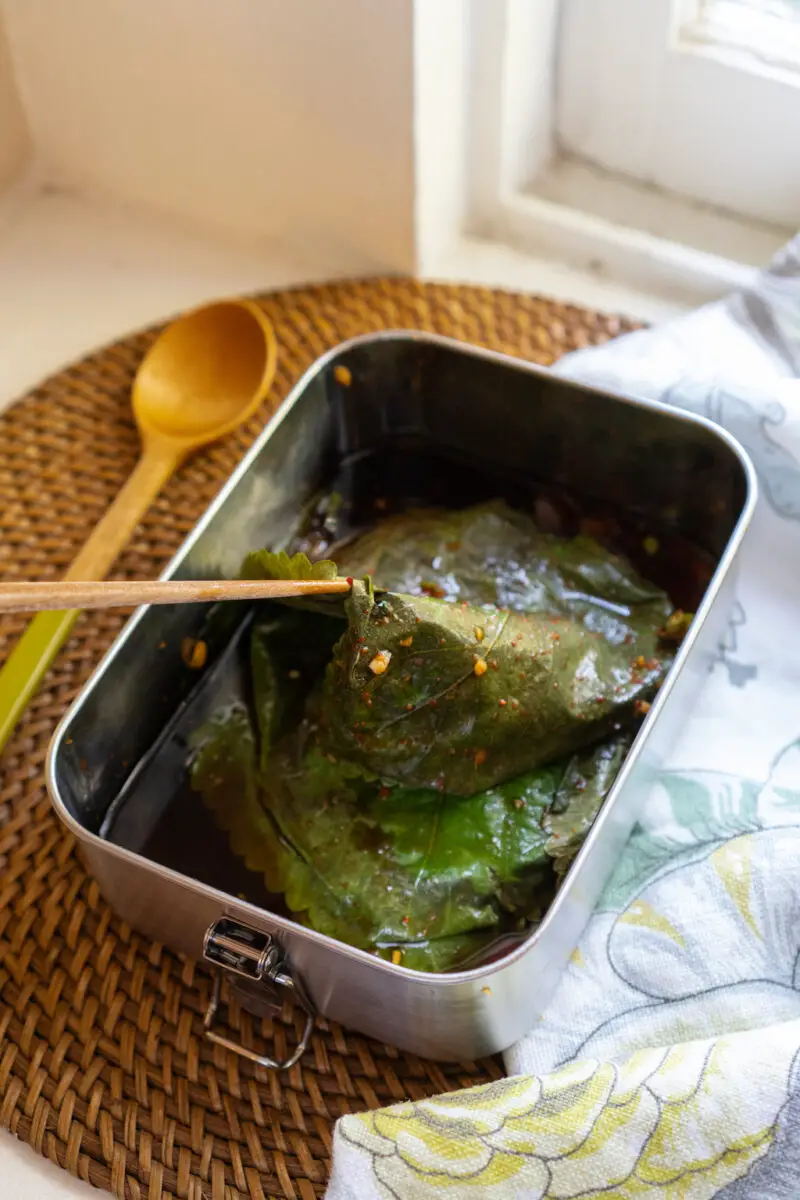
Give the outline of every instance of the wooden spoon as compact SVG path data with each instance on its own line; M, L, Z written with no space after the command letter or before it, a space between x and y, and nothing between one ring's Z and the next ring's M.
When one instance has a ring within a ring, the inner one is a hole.
M198 581L187 580L78 582L22 582L0 583L0 612L26 612L60 610L70 607L80 609L99 609L115 607L134 607L145 604L173 604L236 600L280 599L310 595L333 595L350 591L352 584L346 577L330 580L220 580Z
M108 572L152 501L181 462L194 451L231 431L253 414L269 390L276 368L276 342L270 322L257 304L244 298L208 304L177 319L159 335L140 365L132 387L132 408L142 441L142 454L137 466L66 572L67 581L100 580ZM30 624L0 671L0 752L34 692L71 631L81 609L75 608L39 614Z

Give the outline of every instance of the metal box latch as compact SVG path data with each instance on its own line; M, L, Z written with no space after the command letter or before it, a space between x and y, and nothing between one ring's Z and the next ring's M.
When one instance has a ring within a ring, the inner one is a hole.
M211 996L204 1019L204 1032L210 1040L262 1066L278 1069L287 1069L296 1064L305 1051L314 1023L314 1010L305 992L292 975L287 961L280 946L269 934L246 925L231 917L221 917L208 928L204 940L203 957L216 968ZM291 990L305 1012L306 1018L303 1034L292 1055L282 1061L258 1054L239 1043L214 1031L213 1026L219 1007L223 970L251 985L262 985L264 990L274 991L283 987Z

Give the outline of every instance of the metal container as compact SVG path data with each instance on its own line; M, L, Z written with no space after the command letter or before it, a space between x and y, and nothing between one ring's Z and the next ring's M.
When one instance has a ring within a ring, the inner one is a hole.
M422 499L435 499L436 473L419 467L430 449L458 461L466 494L478 463L508 482L534 480L568 487L644 517L655 531L667 527L710 555L713 575L688 636L578 857L540 926L505 956L475 969L442 975L413 972L300 926L292 920L109 841L100 834L109 813L152 755L165 727L178 718L197 686L197 672L184 665L179 647L186 636L206 640L211 670L223 657L244 614L240 605L155 607L138 610L69 711L52 741L47 772L51 798L111 904L130 924L191 957L204 957L227 974L245 1006L259 1012L289 985L306 1006L361 1032L424 1056L460 1060L500 1051L525 1034L542 1013L623 846L654 774L718 653L734 561L755 505L756 481L749 459L728 434L694 415L570 383L530 364L425 334L389 333L353 339L321 358L302 379L164 573L165 579L234 576L248 549L289 544L312 497L327 487L343 462L359 464L380 453L390 472L410 473ZM216 1028L218 986L205 1025L209 1036L254 1058ZM373 486L386 487L385 471Z

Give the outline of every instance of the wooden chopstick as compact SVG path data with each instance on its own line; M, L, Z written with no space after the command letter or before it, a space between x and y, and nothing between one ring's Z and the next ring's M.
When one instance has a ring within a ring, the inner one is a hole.
M0 612L31 612L49 610L96 609L116 607L136 607L143 604L171 604L207 602L221 600L247 600L287 598L298 596L339 594L349 591L351 586L346 578L308 581L282 580L228 580L206 581L177 580L159 581L101 581L13 582L0 584Z

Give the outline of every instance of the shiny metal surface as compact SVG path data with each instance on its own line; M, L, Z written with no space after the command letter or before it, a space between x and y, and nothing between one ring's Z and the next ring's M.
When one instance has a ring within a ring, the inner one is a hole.
M235 574L246 550L288 542L310 497L328 482L338 461L392 439L415 438L487 462L511 474L571 486L670 524L713 556L717 569L688 635L588 839L539 928L499 962L448 975L420 974L370 956L100 838L100 824L132 770L191 691L197 677L157 653L160 644L189 635L206 639L213 660L243 617L238 605L142 609L133 617L62 722L49 751L48 783L55 808L81 844L83 855L109 901L132 925L193 957L201 957L206 930L223 915L274 937L319 1012L352 1028L427 1057L464 1059L502 1050L525 1033L543 1011L630 831L653 774L671 745L717 655L737 553L755 505L757 483L749 460L729 434L690 414L576 385L526 363L421 333L369 335L345 344L319 360L295 389L170 565L163 577L210 578ZM332 368L346 363L354 381L348 389L337 385Z
M294 979L286 965L279 945L270 934L222 916L209 927L204 938L203 956L215 969L212 993L204 1018L204 1033L209 1040L261 1066L272 1069L287 1070L297 1063L304 1053L313 1029L315 1012L302 989L296 986ZM306 1015L303 1031L293 1052L283 1059L277 1060L268 1055L259 1053L216 1031L215 1024L221 1000L221 987L224 971L255 986L249 991L240 988L239 994L245 1005L251 996L257 1002L259 998L259 986L289 989L295 994Z

